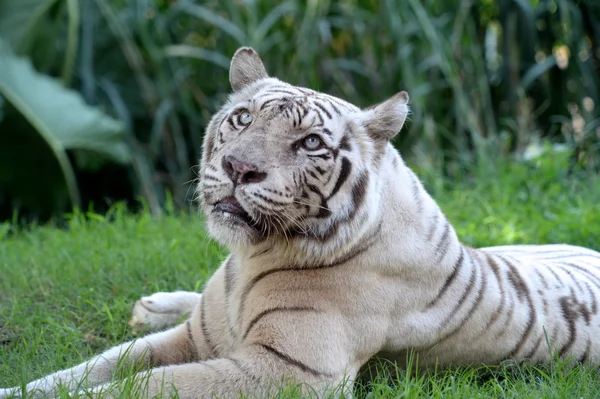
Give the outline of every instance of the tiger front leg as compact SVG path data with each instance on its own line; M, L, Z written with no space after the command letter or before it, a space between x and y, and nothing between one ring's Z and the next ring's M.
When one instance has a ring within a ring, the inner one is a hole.
M93 387L107 382L114 378L117 371L131 369L146 369L156 367L160 365L176 364L198 360L199 358L208 356L203 347L194 346L190 340L190 322L186 323L166 331L155 333L139 339L116 346L97 356L72 368L59 371L26 384L26 394L35 397L52 397L58 394L59 385L70 392L87 387ZM0 398L15 397L29 397L18 387L0 389Z
M140 373L131 381L97 387L92 392L104 398L121 397L131 395L132 389L136 396L150 397L207 398L237 398L241 397L260 398L276 396L285 390L291 389L303 396L326 397L332 394L351 396L353 379L356 375L355 371L339 368L332 364L313 368L271 347L258 344L226 357L201 362L167 366Z

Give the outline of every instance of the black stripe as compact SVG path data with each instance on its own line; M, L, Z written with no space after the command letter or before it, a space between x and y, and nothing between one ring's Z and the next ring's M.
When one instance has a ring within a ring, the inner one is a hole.
M322 126L324 125L324 121L323 117L321 113L318 109L312 108L312 109L315 113L317 116L319 120L319 125L316 126ZM313 125L315 125L314 122Z
M264 317L270 314L278 312L320 312L316 309L311 307L278 307L265 310L260 313L251 320L245 332L242 337L242 339L246 339L249 333L257 322L261 320Z
M342 157L341 164L341 168L335 185L329 197L332 198L339 190L345 181L346 181L350 174L352 169L351 162L346 157Z
M191 329L191 324L189 319L185 322L187 332L189 353L191 354L191 358L190 361L195 361L200 360L196 345L195 346L195 342Z
M148 357L148 361L151 368L159 367L163 364L158 360L156 359L153 349L151 345L149 345L146 350L147 350Z
M227 121L231 128L235 130L238 130L238 128L235 124L233 120L233 115L230 114L227 118Z
M338 105L353 113L357 111L356 110L350 106L350 105L335 97L327 95L321 95L323 96L329 100L329 101Z
M569 337L567 341L561 348L559 351L559 356L562 357L570 350L575 341L576 333L576 321L577 316L576 312L571 309L569 297L563 297L559 299L561 311L563 317L567 323L569 333Z
M225 308L228 309L230 305L230 298L235 279L233 267L233 255L230 255L227 260L224 267L224 290L225 304ZM237 334L231 319L229 312L226 312L226 317L228 326L230 332L233 337L237 337Z
M502 294L501 299L499 306L493 311L492 316L486 325L485 330L489 329L499 318L503 311L506 305L505 296L503 295Z
M432 221L431 222L430 228L427 234L427 241L430 242L433 237L434 234L438 225L438 221L440 213L439 209L437 209Z
M203 190L213 192L217 189L216 188L228 185L230 185L230 183L226 183L210 184L204 183L202 186Z
M329 136L333 136L333 132L327 128L323 128L322 131Z
M521 300L529 293L527 286L525 282L520 275L517 268L512 264L506 256L498 255L497 254L497 258L501 259L508 266L507 277L513 288L517 294L518 299Z
M548 290L549 286L545 278L541 272L536 268L534 271L542 283L543 287Z
M543 296L543 292L539 292L540 296L542 296L543 306L543 315L547 316L548 314L548 302L546 298L544 297Z
M528 360L533 360L532 357L537 351L542 341L545 337L545 334L541 334L540 336L532 348L528 353L523 356L523 359Z
M257 257L266 253L273 249L273 246L268 246L264 248L251 255L249 258L250 259Z
M246 198L245 199L253 205L253 207L257 208L264 214L268 214L271 210L272 209L268 208L261 204L257 202L254 198L250 197Z
M292 197L289 195L287 195L282 192L278 190L273 189L266 187L261 188L265 191L284 197L288 198Z
M266 101L261 105L260 110L261 111L265 109L270 103L280 100L277 98L273 99L271 99Z
M361 254L367 250L372 246L381 230L381 224L380 224L374 234L367 239L367 243L366 245L355 250L333 262L332 263L313 267L301 267L295 266L284 268L278 268L265 271L255 276L244 288L240 297L240 306L238 312L238 325L242 324L243 311L245 307L245 303L250 292L258 282L272 274L283 272L309 272L332 268L345 265L350 260Z
M514 314L515 310L515 302L514 300L510 300L510 296L509 295L510 291L508 291L506 297L507 298L507 302L509 302L509 306L507 310L505 319L506 319L501 329L501 330L496 333L496 337L500 337L505 334L511 324L510 323Z
M471 273L467 287L463 291L459 300L449 314L446 317L440 326L443 328L449 323L452 318L458 311L462 306L465 301L468 297L475 286L477 279L478 274L478 270L473 261L470 257L471 263L470 261L471 267ZM462 323L459 323L459 327L462 326Z
M555 271L554 271L552 266L542 262L540 262L541 265L547 268L554 277L557 282L558 282L560 287L563 287L564 285L560 277Z
M310 89L308 89L300 87L295 87L295 89L306 96L316 96L317 94L316 92Z
M332 159L331 158L331 154L327 152L328 153L318 154L313 154L307 153L306 156L313 158L320 158L326 160Z
M503 260L509 268L509 272L507 273L508 281L512 284L520 300L522 295L526 300L528 305L529 311L528 315L529 319L525 330L516 346L509 352L508 357L511 358L515 356L521 349L527 340L537 320L537 313L527 285L519 273L517 268L504 256L497 255L498 258Z
M223 359L229 361L234 364L235 367L247 377L251 379L252 380L254 384L256 384L260 383L260 378L252 373L250 373L247 369L243 367L242 362L236 359L228 357L223 357L220 359Z
M465 312L465 316L463 318L456 326L453 330L449 332L442 338L438 341L438 345L442 341L449 339L457 333L473 315L481 303L485 290L487 286L487 282L486 275L480 267L481 265L474 262L471 256L471 262L473 265L474 269L478 269L481 273L480 277L481 283L478 290L478 293L471 306L469 310ZM454 312L451 313L455 314L459 310L460 306L457 306Z
M581 265L589 266L595 269L599 269L600 268L600 264L597 264L586 261L580 259L575 261Z
M326 114L329 119L332 119L332 115L331 114L323 105L316 101L312 101L313 105L314 105L320 109Z
M274 88L276 89L270 89L266 90L267 93L278 94L287 94L295 97L300 96L300 94L296 92L294 92L288 89L280 89Z
M322 175L326 173L326 170L318 166L314 166L315 170L317 170L318 173Z
M341 139L339 145L339 149L347 151L350 151L351 149L351 148L348 137L345 134Z
M443 234L437 246L435 251L438 255L436 263L440 263L444 258L447 254L448 249L453 240L450 238L448 236L451 230L453 230L449 222L446 222L445 229Z
M348 217L349 220L353 220L356 213L363 203L364 201L369 183L369 174L365 170L359 177L357 181L352 188L352 199L353 209Z
M580 292L582 292L582 288L580 284L579 285L579 281L573 274L573 273L561 265L560 265L555 266L557 267L568 275L573 282L573 283L577 288Z
M280 352L274 348L270 346L263 344L257 344L272 354L276 356L287 363L300 369L305 372L313 375L318 377L327 376L331 376L330 374L316 370L297 360L292 358L285 354Z
M575 253L573 254L568 254L552 257L545 257L540 259L543 260L558 260L574 258L590 258L598 260L600 260L600 256L597 256L593 254L583 253Z
M426 309L430 309L443 295L455 279L457 277L459 269L462 268L463 263L464 259L464 248L461 247L460 254L454 266L452 271L445 281L442 287L436 296L426 307Z
M314 179L320 181L319 177L316 174L316 173L309 169L306 172Z
M206 313L205 310L205 297L203 294L201 301L201 307L200 311L201 313L200 318L201 328L206 344L209 349L209 358L214 357L215 353L216 353L216 349L209 336L205 318Z
M266 196L254 191L253 190L252 195L253 195L258 198L259 198L267 203L272 205L285 206L289 205L290 204L286 202L282 202L266 197Z
M450 231L450 223L446 221L445 225L444 226L444 230L442 235L438 241L438 242L434 251L434 253L438 253L438 262L445 254L446 253L439 254L443 244L445 244L445 246L446 250L449 244L449 240L447 240L448 235Z
M596 288L600 289L600 277L595 274L591 271L584 267L576 264L570 263L564 263L564 265L570 267L583 274Z
M205 173L204 174L203 179L206 180L218 182L219 182L220 184L221 180L217 178L212 176Z
M306 187L311 191L319 196L320 202L318 209L317 215L313 215L313 217L320 218L325 218L330 217L332 213L330 209L328 208L328 204L326 200L322 194L319 188L311 184L309 184L305 183Z
M414 173L410 172L409 176L410 174L412 181L412 187L414 199L417 205L417 212L420 213L423 211L423 199L421 195L418 179Z
M298 117L297 122L295 118L294 119L294 126L300 126L302 123L303 118L302 117L299 107L295 107L296 115Z
M596 295L588 282L584 282L588 290L589 295L592 299L592 313L595 314L598 312L598 305Z
M489 329L498 319L504 309L506 305L506 295L501 277L499 265L498 265L490 254L482 251L483 254L485 254L487 262L490 266L496 279L497 280L500 292L500 305L496 308L491 317L488 323L485 328L485 330Z
M322 101L326 101L331 107L334 111L336 113L339 115L343 115L342 114L339 109L335 106L334 102L328 97L327 97Z
M579 358L578 363L583 364L587 362L589 355L589 354L591 347L591 341L589 338L588 340L585 351L584 351L583 355Z
M233 255L230 255L225 264L224 271L225 276L224 277L224 291L226 303L229 303L229 298L233 286L234 278L233 272L234 273L232 262L233 260Z

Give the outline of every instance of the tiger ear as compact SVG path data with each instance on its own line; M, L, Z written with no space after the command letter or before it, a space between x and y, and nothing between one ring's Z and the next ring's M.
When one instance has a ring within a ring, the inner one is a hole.
M401 91L385 101L379 104L369 107L364 110L365 116L363 123L369 135L374 139L378 141L384 140L389 141L400 131L406 119L409 112L408 102L409 98L407 92Z
M250 47L241 47L236 52L232 58L230 66L229 80L233 91L237 91L250 84L261 79L269 77L260 57L256 51Z

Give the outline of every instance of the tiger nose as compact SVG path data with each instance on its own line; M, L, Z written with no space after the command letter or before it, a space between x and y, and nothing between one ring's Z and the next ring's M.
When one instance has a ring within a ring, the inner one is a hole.
M266 173L259 171L257 166L249 162L241 161L231 154L226 154L222 160L222 165L223 169L234 183L235 185L240 184L257 183L263 181L266 177Z

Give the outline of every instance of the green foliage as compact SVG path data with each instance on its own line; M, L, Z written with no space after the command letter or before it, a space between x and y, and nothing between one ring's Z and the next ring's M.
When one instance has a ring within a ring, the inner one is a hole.
M23 228L6 223L0 226L0 387L24 383L50 372L73 365L113 345L135 337L127 326L132 303L141 296L157 291L200 290L226 254L207 237L201 217L169 210L161 217L153 218L148 210L136 215L130 214L123 205L116 205L105 215L77 212L69 215L67 229L59 230L51 225ZM547 153L533 161L519 164L503 158L493 165L483 164L461 178L449 180L428 172L424 173L426 185L454 225L460 237L469 245L480 246L525 243L571 243L600 250L598 237L600 192L600 177L590 172L566 172L569 154ZM499 397L532 398L599 397L600 381L597 371L585 366L570 370L558 361L550 369L506 364L499 367L441 370L429 375L417 374L409 367L407 372L394 366L391 370L379 370L372 382L366 384L358 391L377 398L406 397ZM296 397L293 386L283 397Z
M58 162L68 190L70 199L74 206L80 206L81 202L74 172L66 151L75 149L91 151L108 157L115 161L124 163L129 161L129 150L122 140L123 129L121 124L97 110L86 105L78 93L64 88L54 79L37 73L33 70L29 61L16 56L1 39L0 42L0 92L37 131ZM4 132L0 139L4 156L0 156L0 184L19 186L19 183L35 181L39 172L21 164L11 156L23 133L15 130ZM35 172L30 176L23 176L13 172L19 165L23 172ZM18 157L23 157L26 150L13 154ZM14 181L17 174L22 182Z
M30 57L37 70L58 78L81 93L87 103L104 109L125 123L132 155L131 185L157 215L168 191L178 207L184 207L200 149L204 127L229 90L227 70L229 59L237 47L250 44L262 55L270 73L292 83L328 92L365 107L405 88L411 96L412 121L395 143L408 152L418 164L459 176L462 166L485 157L490 144L500 153L524 152L529 144L543 137L575 147L574 161L583 166L600 166L600 4L595 0L424 0L366 0L316 1L284 0L276 4L266 1L119 0L78 2L73 0L0 0L0 9L7 10L0 18L0 36L10 41L19 53ZM2 131L14 119L0 121Z

